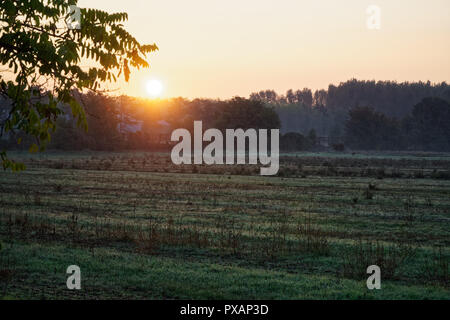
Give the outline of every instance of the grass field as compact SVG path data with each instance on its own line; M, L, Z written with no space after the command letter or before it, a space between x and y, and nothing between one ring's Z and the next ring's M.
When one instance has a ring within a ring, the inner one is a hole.
M257 166L174 166L166 153L81 153L51 153L33 156L20 153L12 155L27 164L27 170L20 173L0 172L0 240L3 244L0 254L0 297L18 299L92 298L179 299L450 299L449 283L450 239L450 154L301 154L283 155L279 177L261 177ZM82 290L71 291L66 288L66 268L70 265L81 266ZM381 267L382 290L368 290L366 268L373 263Z

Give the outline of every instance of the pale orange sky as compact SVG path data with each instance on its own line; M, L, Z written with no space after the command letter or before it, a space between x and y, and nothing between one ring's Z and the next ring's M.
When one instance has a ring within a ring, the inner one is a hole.
M127 12L130 16L125 28L143 43L156 43L161 49L150 56L151 68L133 72L129 83L120 82L110 87L120 89L121 93L137 96L146 96L145 83L154 78L161 80L164 85L163 97L183 96L189 98L201 97L220 98L229 98L236 95L247 96L252 92L267 89L274 89L278 92L306 87L313 89L327 88L330 83L337 84L352 78L364 80L380 80L450 82L450 0L444 0L209 0L79 0L79 7L91 7L113 12ZM366 9L371 4L381 7L381 30L369 30L366 26L367 15Z

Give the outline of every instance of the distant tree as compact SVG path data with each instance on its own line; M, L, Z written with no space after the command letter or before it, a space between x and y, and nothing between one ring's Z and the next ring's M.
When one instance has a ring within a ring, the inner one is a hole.
M57 128L54 134L52 134L52 139L48 146L53 149L74 150L90 149L93 150L115 150L123 147L124 137L118 131L120 121L119 106L115 98L98 93L91 92L79 96L86 111L86 119L89 129L87 132L78 127L74 118L67 112L57 120Z
M389 118L383 114L375 111L373 108L365 107L358 107L349 111L349 118L345 124L345 135L346 145L353 149L372 150L394 149L398 148L400 136L400 127L396 120Z
M296 93L299 102L300 100L302 104L309 108L311 108L313 103L313 96L311 90L307 88L304 88L304 89L300 91L299 89Z
M36 142L31 145L30 151L44 150L46 145L50 140L51 133L55 131L58 117L63 114L62 104L70 106L72 114L77 120L79 126L87 126L84 109L76 98L77 92L99 89L102 82L115 80L122 74L127 82L130 75L130 67L149 67L145 55L158 49L156 45L142 45L124 29L122 23L128 18L126 13L109 14L99 10L81 9L81 24L79 29L60 28L70 14L70 5L77 5L77 0L54 0L42 1L2 0L0 8L0 65L6 66L10 71L9 76L0 75L0 96L11 102L10 107L2 111L7 113L0 124L0 137L6 133L19 131L34 138ZM3 168L23 169L23 165L15 163L8 158L5 149L0 154ZM85 65L87 60L95 62L96 67L82 68L82 58Z
M273 90L264 90L256 93L252 93L250 96L250 100L256 100L261 101L265 103L278 104L279 102L279 95Z
M286 93L286 99L287 103L292 104L297 103L299 101L298 96L294 95L294 93L292 89L289 89Z
M419 103L414 106L411 116L408 119L406 123L406 135L413 139L409 142L417 149L439 151L450 150L450 103L440 98L434 98L430 97L424 99Z
M311 129L308 134L308 138L310 142L313 146L317 144L317 135L315 130L313 129Z
M219 116L214 124L214 128L225 129L239 128L246 129L252 128L257 129L273 129L280 128L280 121L276 112L270 107L265 106L261 101L255 100L251 100L239 97L236 97L220 104Z

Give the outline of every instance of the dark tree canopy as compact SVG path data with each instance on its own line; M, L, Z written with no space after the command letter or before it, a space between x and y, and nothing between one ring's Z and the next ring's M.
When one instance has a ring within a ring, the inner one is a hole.
M412 138L411 144L413 144L417 149L426 150L450 150L450 103L440 98L424 98L421 102L414 106L411 117L406 120L410 122L407 127L409 131L406 134Z
M399 127L396 120L390 118L381 113L375 111L371 108L367 107L358 107L353 109L349 113L349 119L345 122L346 138L346 144L350 147L355 149L380 150L384 150L389 149L393 150L397 148L400 137Z
M214 127L222 130L236 128L247 129L251 128L260 129L272 129L280 127L280 122L277 113L271 108L266 106L259 101L251 100L239 97L236 97L228 101L223 102L220 106L219 115L214 124Z

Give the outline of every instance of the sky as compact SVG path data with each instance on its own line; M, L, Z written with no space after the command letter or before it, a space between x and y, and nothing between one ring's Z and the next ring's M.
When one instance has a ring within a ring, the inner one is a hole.
M125 24L126 29L142 43L156 43L160 50L148 56L151 68L132 72L129 83L121 81L109 87L120 93L135 96L147 96L146 84L151 80L161 81L163 88L162 97L211 98L227 99L236 96L248 97L250 93L266 89L273 89L280 93L306 87L313 89L327 88L330 83L335 84L354 78L362 80L378 80L450 82L450 0L219 0L79 0L78 7L101 9L110 12L127 12L130 18ZM366 11L371 4L380 7L380 29L369 29L367 25L369 15Z

